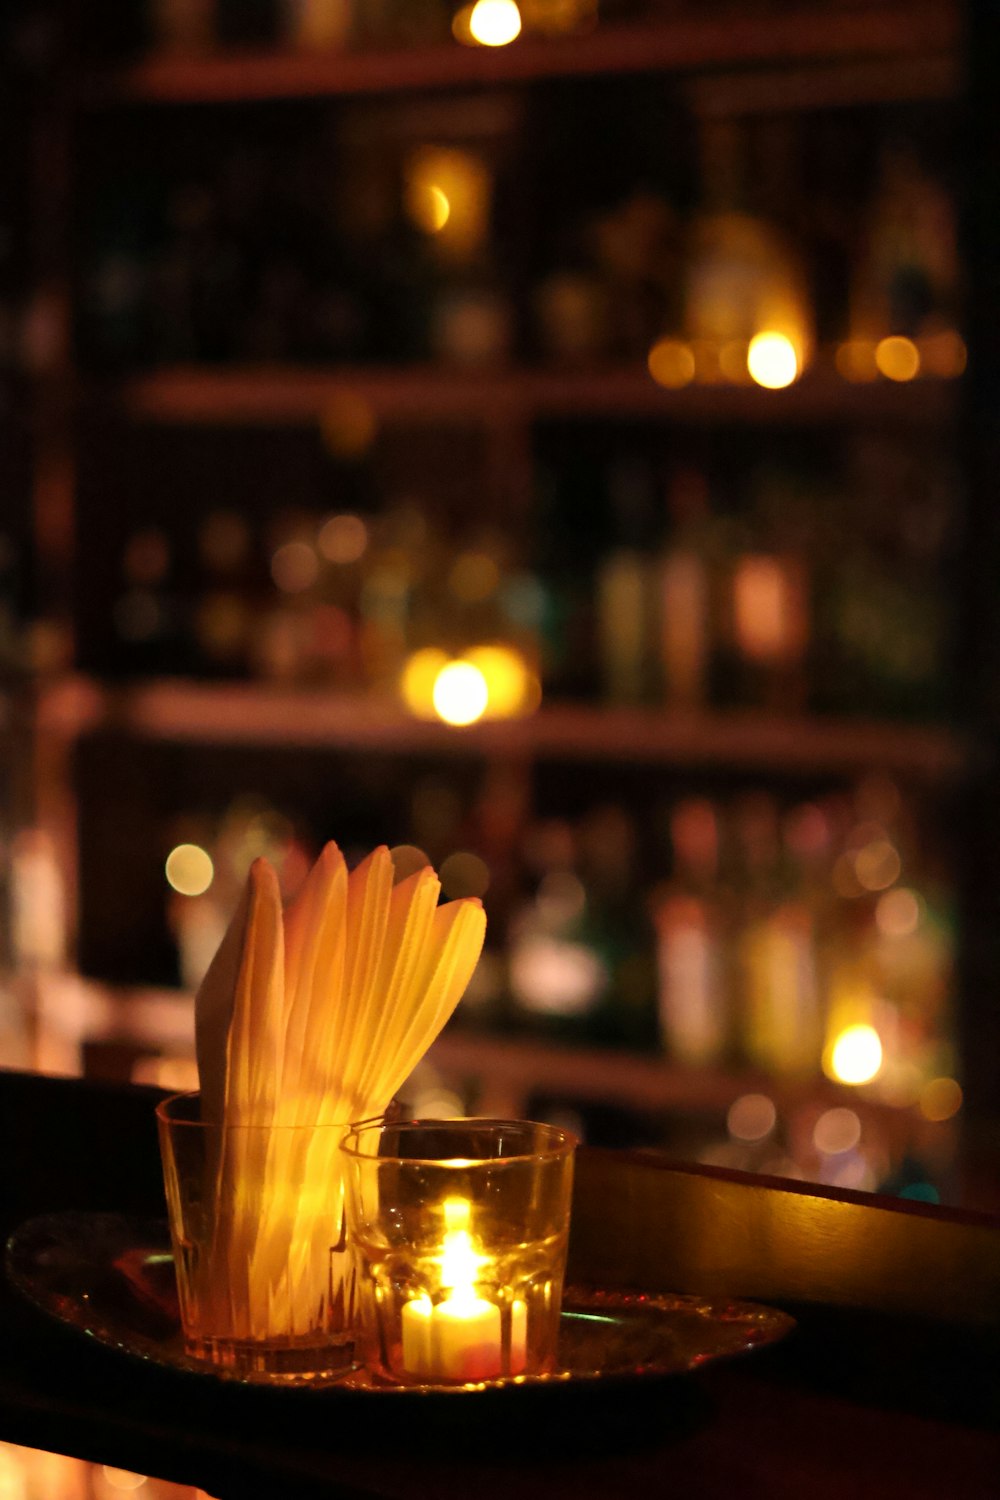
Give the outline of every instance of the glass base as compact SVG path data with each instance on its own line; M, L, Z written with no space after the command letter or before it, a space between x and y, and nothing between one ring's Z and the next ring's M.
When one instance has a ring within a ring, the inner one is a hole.
M221 1337L185 1338L185 1350L188 1355L240 1379L271 1383L292 1384L346 1377L358 1369L354 1335L344 1335L318 1344L311 1340L238 1340Z

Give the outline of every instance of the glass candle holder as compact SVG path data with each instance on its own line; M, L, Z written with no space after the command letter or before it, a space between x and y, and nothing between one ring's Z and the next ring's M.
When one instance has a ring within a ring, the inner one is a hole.
M201 1119L199 1094L176 1095L157 1106L158 1127L183 1333L187 1352L243 1379L289 1383L334 1378L354 1367L354 1271L343 1233L343 1160L339 1148L346 1126L226 1126Z
M459 1385L524 1375L541 1376L555 1369L569 1223L575 1139L562 1129L530 1122L491 1120L368 1123L353 1127L343 1142L348 1236L357 1265L360 1326L366 1363L374 1376L402 1383Z

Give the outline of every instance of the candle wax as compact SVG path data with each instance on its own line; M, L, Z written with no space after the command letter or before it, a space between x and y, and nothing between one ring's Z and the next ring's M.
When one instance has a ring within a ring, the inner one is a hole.
M432 1329L434 1309L430 1298L425 1295L410 1300L403 1306L401 1315L402 1335L402 1360L404 1368L412 1375L429 1379L434 1377L434 1369L432 1347Z
M438 1378L465 1382L496 1378L503 1374L501 1315L499 1307L464 1289L448 1298L434 1308L431 1324L433 1369Z

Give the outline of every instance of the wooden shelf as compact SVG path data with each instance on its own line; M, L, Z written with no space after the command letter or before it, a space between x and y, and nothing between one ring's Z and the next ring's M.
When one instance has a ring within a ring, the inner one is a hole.
M39 700L39 728L69 738L98 729L115 729L153 741L210 745L265 745L404 754L462 755L579 760L686 767L716 766L804 773L852 773L874 767L931 779L955 778L968 767L969 750L958 735L945 728L856 720L777 716L749 710L712 713L651 708L554 704L523 720L483 723L460 729L413 718L390 702L311 689L255 683L207 683L174 679L104 688L86 678L69 678L46 689Z
M564 76L657 71L684 73L754 64L793 65L877 61L880 70L867 78L876 99L901 97L900 86L894 83L894 65L910 68L913 61L952 53L957 45L958 16L952 3L901 4L891 3L851 6L804 4L785 11L746 15L740 11L669 17L639 25L598 27L593 32L559 39L523 38L503 48L468 48L453 42L403 51L359 53L241 52L152 56L120 71L88 80L80 92L85 103L102 106L125 101L162 104L256 101L372 94L519 82ZM953 80L935 75L932 88L950 87Z
M955 382L931 378L901 384L882 379L870 384L852 384L819 367L785 390L770 391L754 385L696 384L674 391L659 388L644 370L633 367L591 371L525 369L492 373L435 366L329 369L292 366L172 367L127 380L116 392L131 416L151 422L197 424L296 424L318 420L338 398L348 395L367 404L380 419L419 423L448 421L506 422L517 420L647 416L697 424L726 423L761 425L866 422L927 426L951 421L955 406Z
M491 1035L452 1027L437 1040L427 1059L446 1076L480 1083L480 1112L522 1114L531 1093L541 1092L585 1104L611 1104L646 1112L723 1115L737 1098L748 1092L767 1092L781 1108L792 1108L810 1101L866 1107L899 1122L907 1112L872 1100L865 1092L838 1086L819 1076L783 1081L749 1069L689 1068L649 1055L574 1046L519 1037ZM194 1008L192 995L176 989L113 985L67 973L46 976L35 995L35 1010L43 1025L53 1029L70 1050L87 1041L115 1041L194 1056Z

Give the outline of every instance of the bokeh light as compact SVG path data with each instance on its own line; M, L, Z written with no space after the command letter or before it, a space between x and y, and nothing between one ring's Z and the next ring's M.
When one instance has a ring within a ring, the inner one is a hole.
M835 356L836 369L842 378L852 383L869 383L877 379L878 371L875 354L876 347L873 340L851 339L838 346Z
M500 582L500 571L495 559L486 552L477 551L459 553L448 574L448 586L451 593L463 603L476 603L486 601L497 589Z
M856 1112L846 1107L835 1107L824 1112L816 1122L813 1132L813 1144L821 1155L835 1155L854 1150L860 1141L862 1132L861 1122Z
M368 528L362 518L353 514L346 513L331 516L324 522L318 534L317 545L322 556L331 563L346 565L359 560L366 551L369 540Z
M795 381L799 372L798 358L794 345L785 335L772 331L765 331L756 335L750 342L747 354L747 367L750 375L757 384L768 389L779 389L787 387Z
M727 1116L727 1127L730 1135L736 1139L747 1142L755 1142L765 1139L774 1128L777 1120L777 1112L774 1103L768 1096L758 1093L750 1093L737 1098L730 1107Z
M289 541L276 549L271 558L271 573L275 584L282 592L297 593L306 591L317 581L319 573L319 561L314 548L304 541Z
M919 1102L920 1111L927 1120L938 1123L951 1118L960 1111L963 1101L963 1091L955 1079L948 1077L940 1077L929 1081L921 1091Z
M679 389L691 383L695 376L696 370L694 353L689 345L675 339L661 339L650 349L647 359L649 373L657 384L666 389Z
M920 354L915 344L908 338L894 335L883 339L877 344L875 351L875 359L879 372L888 379L897 382L906 382L915 378L920 370L921 361Z
M840 1082L854 1086L865 1084L876 1077L882 1067L883 1051L879 1033L869 1024L855 1024L844 1029L836 1038L831 1048L827 1070L830 1076Z
M871 892L885 890L898 879L901 871L901 861L898 851L888 839L876 839L859 850L854 859L854 868L858 882L864 890Z
M424 718L435 718L434 691L438 677L449 660L447 654L438 648L428 647L412 653L405 665L401 680L401 691L405 704L414 715Z
M416 873L430 864L430 860L424 850L415 845L407 844L401 844L389 849L393 865L393 877L396 884Z
M922 916L922 899L913 891L907 888L900 888L881 895L875 909L875 923L881 935L890 938L901 938L909 936L917 930Z
M468 726L481 719L488 705L489 689L483 673L471 662L460 659L447 663L437 674L433 689L433 704L436 714L446 723L455 727Z
M491 876L489 867L484 860L471 852L459 851L447 857L439 867L443 894L449 899L484 896L490 884Z
M165 863L166 878L171 887L180 894L187 896L198 896L207 891L211 885L214 877L213 861L207 851L195 844L185 843L177 846L170 852Z
M490 717L505 718L514 716L536 705L532 691L533 677L523 657L514 649L499 645L490 645L470 649L464 658L481 673L486 683L488 697L487 710Z
M474 42L482 46L497 47L506 45L514 41L521 32L521 15L515 0L477 0L469 15L468 22L469 32Z

